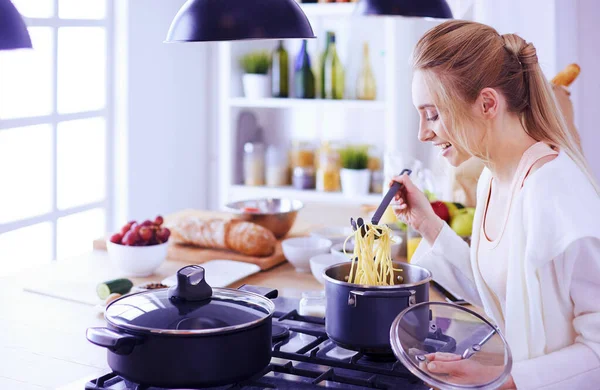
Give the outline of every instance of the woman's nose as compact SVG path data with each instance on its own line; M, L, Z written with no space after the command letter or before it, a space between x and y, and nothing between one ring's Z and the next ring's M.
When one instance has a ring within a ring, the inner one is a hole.
M419 128L418 137L418 139L422 142L426 142L431 140L435 137L435 133L425 124L421 124Z

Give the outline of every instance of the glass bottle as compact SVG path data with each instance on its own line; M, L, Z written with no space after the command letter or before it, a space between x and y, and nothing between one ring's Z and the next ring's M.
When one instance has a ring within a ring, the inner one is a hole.
M315 78L311 67L309 55L307 51L307 41L303 40L301 48L296 59L294 79L295 82L294 87L295 98L310 99L316 97L315 86Z
M359 74L357 81L357 89L356 91L357 99L362 100L376 100L376 84L374 76L372 70L370 62L369 51L369 47L367 42L364 42L363 47L363 59L362 68Z
M289 79L288 74L289 70L288 59L288 54L283 45L283 41L280 40L276 49L272 54L271 83L272 93L272 97L285 98L289 96Z
M328 51L324 61L324 71L323 75L324 81L324 99L343 99L345 83L344 80L344 71L343 66L337 54L336 45L335 41L336 41L335 35L331 35Z
M325 87L324 82L325 60L329 50L332 36L335 36L335 33L327 30L326 35L326 45L325 50L321 54L319 58L318 65L318 75L317 79L318 83L318 96L321 98L325 98L325 93L324 95Z

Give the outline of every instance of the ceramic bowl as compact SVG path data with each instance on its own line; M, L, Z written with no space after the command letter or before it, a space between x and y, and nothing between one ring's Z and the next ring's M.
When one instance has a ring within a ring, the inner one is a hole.
M309 237L298 237L286 239L282 241L282 246L283 252L286 258L295 268L299 272L310 272L310 259L315 256L321 254L328 253L332 245L331 241L326 239L307 236Z
M310 268L313 275L320 283L324 285L325 283L323 276L324 270L330 266L350 260L349 258L345 260L344 258L330 253L322 254L310 258Z
M126 276L137 277L146 277L152 275L157 268L166 260L168 247L168 241L162 244L146 246L129 246L112 243L108 239L106 243L108 253L112 263L116 265Z

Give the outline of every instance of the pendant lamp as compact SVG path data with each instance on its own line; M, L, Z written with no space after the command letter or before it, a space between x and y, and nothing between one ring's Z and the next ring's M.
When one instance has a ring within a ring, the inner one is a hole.
M10 0L0 0L0 50L8 50L24 48L32 48L32 43L25 24L21 16Z
M295 0L188 0L179 11L173 20L167 35L166 42L199 42L265 39L306 39L315 38L312 28L306 16L299 5Z
M452 13L449 6L445 0L361 0L357 5L354 11L355 15L381 15L404 16L421 17L444 18L453 18Z

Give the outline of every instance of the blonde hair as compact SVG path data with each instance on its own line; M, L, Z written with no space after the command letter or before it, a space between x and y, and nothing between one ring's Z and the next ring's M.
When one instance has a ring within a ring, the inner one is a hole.
M482 148L484 133L477 140L471 130L478 125L468 110L485 87L495 88L505 97L509 111L518 115L527 134L534 139L545 143L555 149L564 150L586 175L596 190L600 195L600 189L593 176L582 151L579 136L575 130L570 131L561 113L550 85L544 76L538 61L535 47L516 34L499 35L496 30L486 25L469 21L451 20L432 28L419 40L413 54L413 69L423 71L426 83L432 94L443 122L452 125L451 142L484 161L489 161L489 151Z

